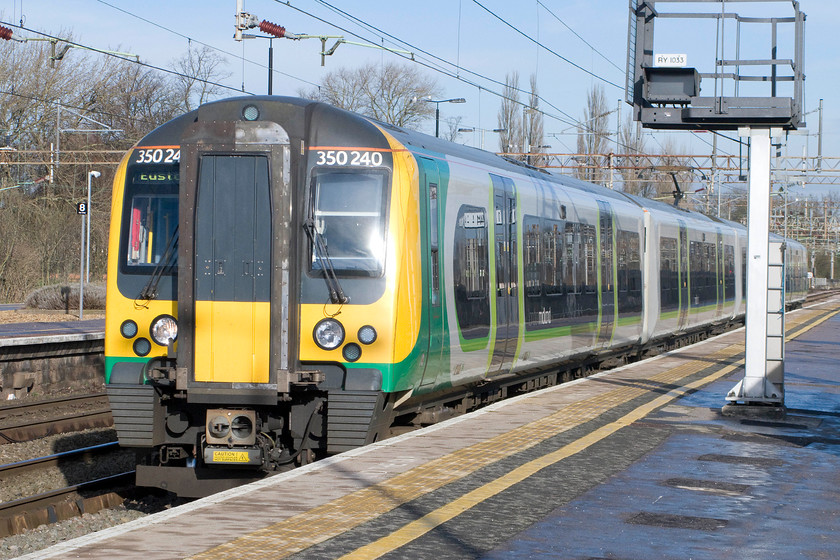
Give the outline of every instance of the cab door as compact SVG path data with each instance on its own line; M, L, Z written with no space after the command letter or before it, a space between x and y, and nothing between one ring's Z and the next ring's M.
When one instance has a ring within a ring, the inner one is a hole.
M271 211L267 157L256 155L205 155L201 158L195 215L194 308L194 361L196 381L236 383L267 383L269 379L270 335L270 293Z

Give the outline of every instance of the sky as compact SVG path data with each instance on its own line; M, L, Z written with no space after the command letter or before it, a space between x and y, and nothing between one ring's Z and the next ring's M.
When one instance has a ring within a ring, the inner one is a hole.
M520 74L520 88L527 89L530 74L537 76L549 152L575 152L574 121L583 119L586 96L594 85L602 85L611 111L610 126L614 130L619 110L624 121L632 108L623 102L627 54L628 0L394 0L387 2L356 0L243 0L245 11L286 28L291 34L342 35L349 41L365 42L413 52L425 72L437 78L447 98L464 97L466 104L440 104L441 119L460 117L461 128L495 129L505 75L515 70ZM33 30L61 36L71 32L77 42L94 48L133 53L151 65L168 67L192 45L209 45L227 59L229 95L267 92L268 40L254 39L238 42L233 39L236 0L0 0L0 21ZM840 63L836 38L840 4L834 0L801 0L800 8L807 16L805 38L805 108L808 133L788 136L783 153L793 156L817 154L817 106L824 99L823 157L840 157L840 87ZM331 70L401 59L386 50L343 44L320 66L320 40L274 39L274 95L293 95L316 84ZM704 19L681 25L674 20L659 20L655 38L656 53L687 53L689 65L711 72L715 56L715 25ZM669 144L684 153L710 154L711 134L651 132L647 143L652 153ZM769 26L742 24L741 57L769 58ZM770 2L726 2L726 10L763 17L791 15L791 2ZM668 11L711 11L709 3L682 4L659 2L657 8ZM782 24L779 34L780 58L792 58L793 38ZM738 154L737 133L729 133L717 143L721 153ZM723 58L734 58L734 26L721 36ZM457 141L479 146L481 133L462 133ZM484 136L487 149L498 150L497 135L488 131ZM702 95L708 95L711 84L704 81ZM21 35L35 37L36 33L14 29ZM433 120L423 130L434 133Z

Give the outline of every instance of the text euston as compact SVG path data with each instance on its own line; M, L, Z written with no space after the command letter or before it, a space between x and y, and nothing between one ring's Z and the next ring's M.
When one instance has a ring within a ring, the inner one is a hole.
M137 150L137 158L134 162L139 164L162 163L177 163L180 159L180 149L174 148L156 148L154 149L141 149Z
M317 156L316 165L337 165L364 166L369 167L382 165L383 157L380 152L360 151L330 150L320 150L316 152Z

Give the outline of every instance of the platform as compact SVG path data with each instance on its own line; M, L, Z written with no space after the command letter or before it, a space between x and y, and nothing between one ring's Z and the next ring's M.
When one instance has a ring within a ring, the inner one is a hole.
M63 339L51 340L55 337L66 337L93 336L104 337L105 319L89 319L80 321L36 322L9 323L0 325L0 344L12 344L16 341L23 341L30 338L51 338L50 342L65 340Z
M835 558L840 547L840 412L840 302L835 300L789 314L786 387L787 417L782 420L722 416L725 394L743 375L744 330L735 331L664 356L499 403L476 412L114 528L55 546L23 558L219 559L312 558L506 558L620 559Z

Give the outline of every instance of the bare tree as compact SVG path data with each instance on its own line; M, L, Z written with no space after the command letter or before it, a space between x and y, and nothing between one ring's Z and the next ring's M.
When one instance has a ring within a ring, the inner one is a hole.
M207 46L203 46L199 49L191 48L182 56L174 61L172 66L179 74L175 79L175 90L181 102L181 108L187 112L208 101L220 96L224 90L218 83L233 75L223 68L228 64L226 59Z
M519 76L517 70L506 75L502 101L498 115L498 128L502 130L499 135L499 148L500 152L512 153L524 151L524 139L522 117L520 112L519 91Z
M299 95L306 98L325 102L350 111L356 112L383 122L407 128L417 128L425 120L434 115L434 107L429 103L417 102L425 98L441 97L442 89L436 80L420 72L416 66L391 62L383 65L371 63L355 69L340 68L326 74L319 89L299 90Z
M127 149L149 131L186 110L186 104L204 101L216 91L205 83L222 72L217 60L200 51L186 55L185 60L192 61L195 79L189 89L168 75L124 59L105 57L80 49L69 49L60 60L51 60L51 45L40 42L15 43L0 40L0 145L10 149L0 152L0 159L9 165L0 165L0 233L0 300L22 301L28 292L44 284L63 282L78 274L79 237L77 233L79 221L74 206L84 196L88 171L92 168L81 165L50 165L60 143L61 152L106 149ZM99 167L104 176L93 182L91 213L91 278L101 278L104 273L108 238L112 169ZM16 164L39 157L44 164ZM58 32L53 34L71 40L70 33Z
M604 169L606 165L603 155L608 153L609 131L609 125L608 116L610 112L607 106L606 98L603 88L600 84L592 87L588 94L582 121L578 127L577 150L584 158L579 167L575 171L576 176L583 180L595 183L604 184L606 176Z
M645 165L649 159L643 156L647 153L644 139L639 126L635 125L631 116L628 116L621 131L620 139L623 155L617 162L623 182L623 191L648 198L657 196L657 185L654 179L654 171Z
M459 130L463 120L463 116L456 116L445 119L446 128L443 132L442 137L447 140L452 142L456 142L460 133Z
M544 133L543 114L539 109L539 98L536 74L532 74L530 78L530 87L529 106L526 110L527 117L526 146L530 153L538 154L543 152L544 138ZM535 155L537 156L528 156L528 163L538 167L545 164L545 156Z

